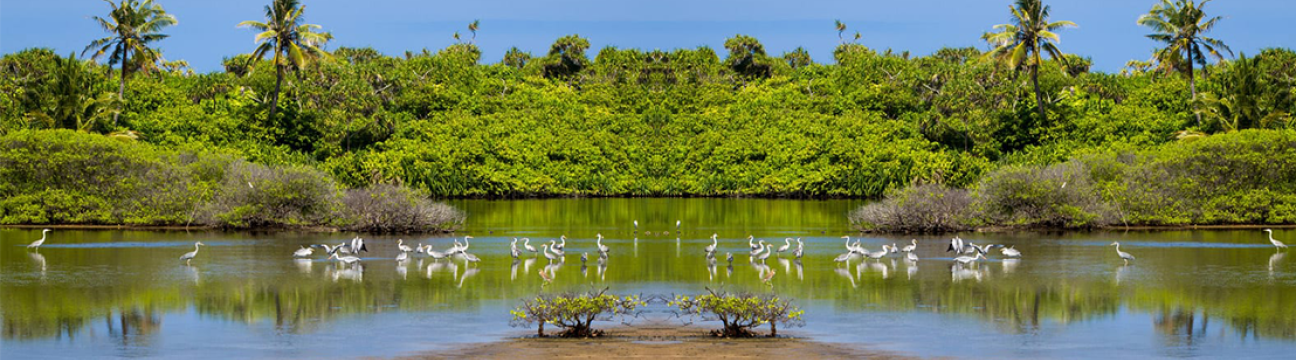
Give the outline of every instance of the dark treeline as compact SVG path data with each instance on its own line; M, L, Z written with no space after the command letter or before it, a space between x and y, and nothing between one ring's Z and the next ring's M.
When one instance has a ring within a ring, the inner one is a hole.
M1286 133L1295 107L1296 52L1276 48L1227 60L1228 46L1195 33L1184 43L1176 10L1185 1L1165 2L1138 21L1169 44L1149 62L1133 61L1118 74L1091 72L1088 58L1060 52L1056 31L1070 24L1051 20L1037 1L1020 0L1014 22L983 36L992 50L945 48L927 56L877 49L844 38L831 59L812 59L802 50L769 55L758 40L741 34L727 40L724 49L639 50L610 47L593 52L585 38L573 35L557 39L546 54L530 54L512 48L499 63L485 64L469 35L450 47L389 56L367 48L323 49L332 33L302 33L224 60L224 71L196 75L180 62L161 62L157 55L115 60L131 70L127 77L98 63L37 48L6 55L0 62L0 133L9 137L64 127L174 149L222 153L260 164L306 166L324 171L348 188L394 183L427 191L431 196L707 196L876 197L917 183L956 188L976 187L986 173L1007 166L1043 166L1090 154L1138 151L1248 128ZM257 29L300 21L295 18L245 25ZM301 45L294 51L276 44Z

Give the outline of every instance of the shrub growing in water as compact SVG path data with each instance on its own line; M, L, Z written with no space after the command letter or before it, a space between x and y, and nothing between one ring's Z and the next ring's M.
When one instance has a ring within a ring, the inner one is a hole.
M989 220L999 224L1030 226L1070 227L1090 227L1110 224L1112 217L1110 210L1092 184L1089 169L1085 164L1073 161L1044 167L1020 166L1008 166L992 172L983 179L978 188L981 204Z
M781 299L775 295L733 294L707 289L708 293L693 297L685 296L678 296L667 304L684 313L702 316L707 320L717 320L724 324L722 328L711 333L716 336L727 337L752 337L758 335L751 329L769 323L771 337L777 335L777 324L781 322L785 326L804 326L802 317L804 311L793 305L790 300Z
M365 188L347 190L343 200L347 225L343 227L348 230L372 232L404 232L442 230L452 229L463 221L464 215L453 207L443 203L434 203L427 197L426 192L406 187L386 184L380 184Z
M973 214L973 200L968 190L951 188L936 184L928 184L889 191L885 199L865 205L854 211L849 216L851 223L863 229L872 229L905 232L935 232L970 230L976 220Z
M557 335L563 337L587 337L602 336L602 331L591 328L593 320L608 321L613 316L630 314L646 303L637 296L626 296L621 298L605 293L607 288L597 292L571 293L552 295L540 295L525 301L514 310L510 311L513 316L511 325L517 327L528 327L533 323L538 324L538 335L544 337L544 324L552 324L562 329Z
M340 204L340 192L336 183L323 172L302 166L270 167L238 160L228 166L223 182L211 206L208 220L210 224L227 227L245 228L264 226L294 226L328 224L336 222Z

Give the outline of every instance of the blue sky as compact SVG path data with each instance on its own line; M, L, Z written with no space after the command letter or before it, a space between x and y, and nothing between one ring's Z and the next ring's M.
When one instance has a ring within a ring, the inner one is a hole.
M978 36L995 24L1007 22L1010 0L821 1L817 0L782 1L578 0L540 1L468 0L464 1L374 0L364 1L306 0L306 22L320 24L337 38L329 46L368 46L390 55L401 55L405 50L438 49L453 43L452 32L466 32L466 24L476 18L482 21L477 41L485 62L497 62L511 45L541 56L556 37L576 33L588 38L594 48L591 56L604 46L649 49L693 48L704 45L721 50L724 39L738 33L756 36L773 56L803 45L817 62L831 62L831 52L838 42L832 21L839 18L849 25L848 35L861 31L863 44L878 49L906 50L921 56L945 46L984 46ZM168 60L185 59L199 71L219 70L221 59L252 50L254 32L234 26L242 20L260 20L268 0L157 0L180 21L166 31L172 37L159 44ZM1148 31L1134 22L1156 2L1151 0L1045 0L1053 9L1053 19L1076 21L1081 27L1061 31L1063 51L1091 57L1099 71L1118 71L1128 59L1146 60L1156 44L1143 37ZM89 17L107 12L107 4L100 0L53 0L31 1L1 0L0 5L0 52L10 53L30 47L51 47L61 53L80 52L90 40L104 36ZM1296 17L1296 0L1216 0L1206 7L1212 13L1227 16L1210 35L1225 41L1237 52L1253 54L1266 47L1296 48L1296 33L1288 26Z

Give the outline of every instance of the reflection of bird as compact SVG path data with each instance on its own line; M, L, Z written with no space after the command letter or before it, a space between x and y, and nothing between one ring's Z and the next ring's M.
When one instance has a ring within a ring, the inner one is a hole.
M306 245L301 245L301 248L297 250L293 253L293 257L298 258L303 258L311 256L313 253L313 248L305 246Z
M906 260L910 261L911 262L917 262L919 259L917 255L912 252L907 252L906 256Z
M1269 258L1268 265L1268 269L1271 281L1273 279L1274 273L1275 268L1277 264L1281 262L1286 253L1284 252L1276 252ZM42 264L43 267L43 261Z
M42 229L42 236L40 239L33 242L26 247L29 249L37 249L43 244L46 239L47 233L51 231L51 229Z
M413 250L412 248L408 246L403 244L403 239L398 239L398 250L405 253L412 252Z
M206 245L200 242L196 242L195 245L195 250L191 252L186 253L180 257L180 260L184 260L187 263L195 257L198 252L199 246L204 245Z
M1287 247L1285 244L1273 238L1272 231L1271 229L1264 229L1264 231L1268 233L1269 241L1277 248L1282 249L1286 249Z
M1017 250L1011 246L1006 248L1001 248L1001 252L1005 257L1010 258L1021 258L1021 253Z
M408 253L406 252L399 252L395 259L398 262L403 262L408 260Z
M1128 261L1136 259L1132 255L1126 252L1121 252L1119 242L1113 242L1110 246L1116 246L1116 251L1118 256L1125 261L1125 264L1128 264Z

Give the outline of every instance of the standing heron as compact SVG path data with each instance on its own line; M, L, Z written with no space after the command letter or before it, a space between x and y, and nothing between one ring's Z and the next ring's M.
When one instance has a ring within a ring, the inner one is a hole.
M885 256L891 252L889 246L890 245L882 245L882 250L875 252L865 252L864 249L860 248L861 252L863 252L868 258L878 260Z
M764 244L763 247L764 251L759 254L755 259L763 263L768 259L773 251L773 245L769 244Z
M368 252L367 248L362 238L356 237L352 240L351 249L353 253L358 255L361 252Z
M565 239L565 235L560 235L561 243L555 245L551 248L561 251L565 251L565 245L566 241Z
M633 223L634 231L635 229L636 233L639 226L639 224L637 220L634 220Z
M680 221L682 220L677 220L676 225L676 231L677 233L680 232L682 222Z
M1007 258L1020 258L1022 253L1014 248L1015 247L1009 246L1011 247L1001 248L1001 253Z
M1268 235L1269 240L1276 248L1281 249L1287 249L1287 245L1273 238L1273 233L1271 229L1263 229Z
M467 264L467 262L479 262L480 258L473 254L465 252L461 252L460 254ZM465 275L467 274L466 272Z
M792 238L785 238L785 245L781 246L777 248L777 252L781 254L782 253L790 249L791 248L791 244Z
M333 254L327 259L336 259L346 264L353 264L359 262L361 259L357 257L349 255L345 256L338 256L337 254Z
M293 252L293 257L298 258L305 258L311 256L313 253L313 247L308 247L304 245L301 245L301 248Z
M555 260L559 259L559 257L549 252L549 244L543 244L542 247L542 252L543 254L549 261L551 263Z
M537 249L529 244L529 238L521 238L523 239L520 239L524 241L523 246L523 248L529 252L533 253L537 253Z
M549 248L549 251L560 257L561 257L565 256L565 252L561 250L561 248L560 247L556 245L556 241L552 240L551 240Z
M439 252L432 250L432 245L428 244L430 245L426 245L425 253L434 259L434 261L439 260L446 257L451 254L447 253L449 252L445 253Z
M715 251L718 245L718 234L713 234L712 238L713 242L713 244L709 245L704 248L704 251L708 254L714 254Z
M957 254L962 254L965 248L964 243L962 239L957 236L951 239L949 249L948 247L947 252L954 252Z
M1120 258L1124 260L1126 266L1130 260L1135 260L1135 257L1128 253L1120 250L1120 246L1119 242L1113 242L1110 246L1115 246L1117 254Z
M466 235L464 237L464 242L462 247L460 248L458 252L461 253L465 252L469 247L469 239L473 237Z
M757 256L759 254L766 249L766 245L763 240L759 240L756 247L750 252L750 256L753 257Z
M195 242L195 250L191 252L186 253L179 258L181 260L185 260L187 265L191 259L192 260L198 254L199 246L206 245L200 242Z
M907 253L909 253L913 252L916 248L916 239L911 239L911 244L905 246L900 250Z
M43 229L41 238L33 242L26 247L29 249L37 249L44 243L46 239L47 233L51 231L51 229Z
M598 248L600 253L602 253L605 258L606 254L610 251L609 247L605 246L606 245L601 244L603 237L600 232L600 234L597 234L597 239L596 243L597 247Z
M412 248L408 246L403 244L403 239L398 239L398 250L403 253L406 253L414 251L413 250Z

